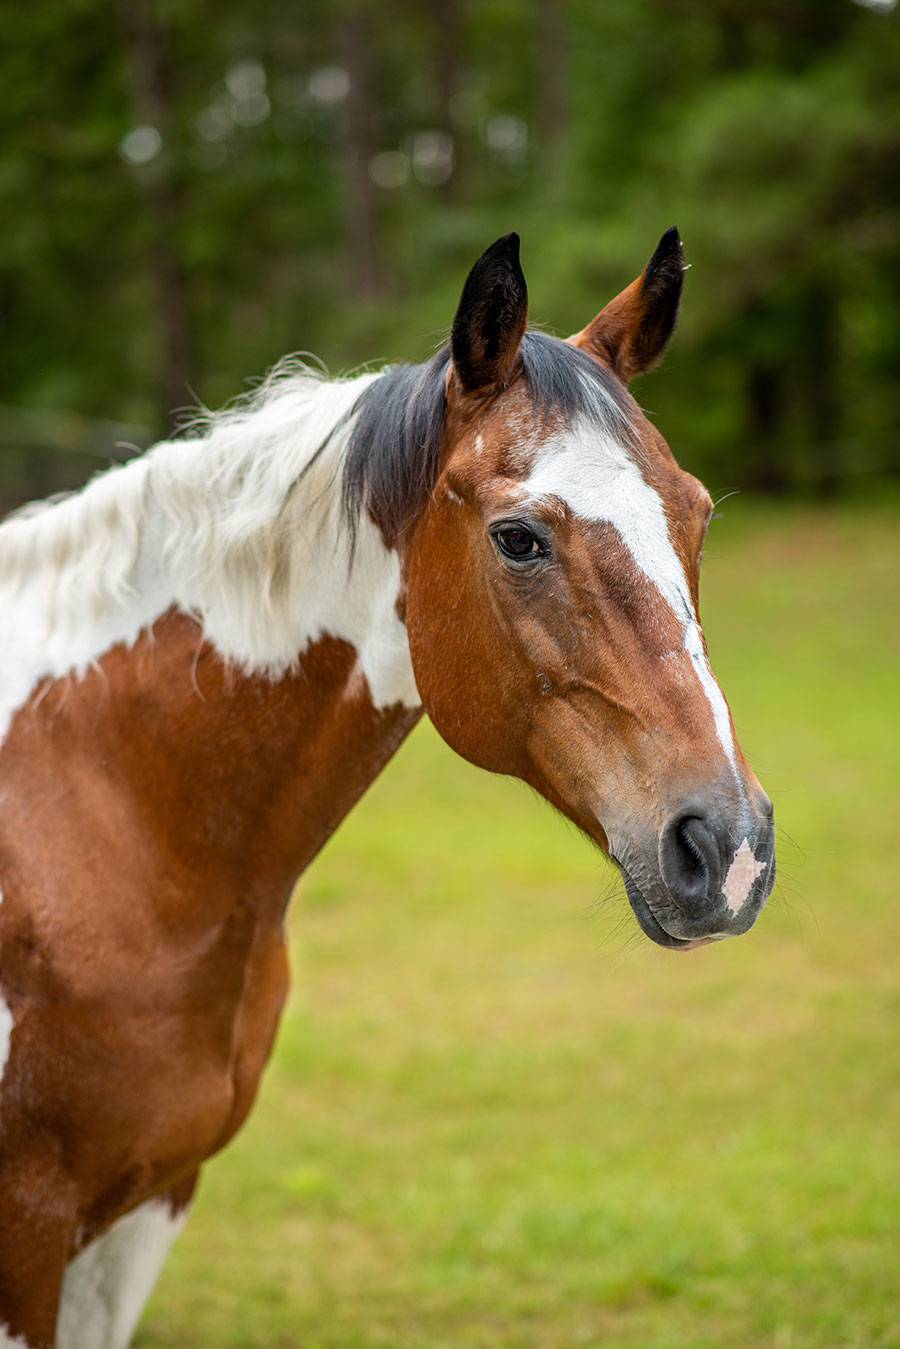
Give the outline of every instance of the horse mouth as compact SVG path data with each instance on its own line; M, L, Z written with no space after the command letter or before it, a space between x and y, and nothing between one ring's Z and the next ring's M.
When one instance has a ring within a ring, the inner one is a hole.
M702 937L685 939L672 934L665 929L656 917L638 885L618 859L614 859L623 878L628 899L640 927L644 934L656 944L666 949L684 951L689 951L722 940L727 934L717 933Z

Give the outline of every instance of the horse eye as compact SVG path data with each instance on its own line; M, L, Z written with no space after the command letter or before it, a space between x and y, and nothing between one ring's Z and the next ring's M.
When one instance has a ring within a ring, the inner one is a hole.
M529 530L522 526L515 525L503 528L496 531L493 536L501 552L507 557L516 561L529 560L543 555L543 550L539 542Z

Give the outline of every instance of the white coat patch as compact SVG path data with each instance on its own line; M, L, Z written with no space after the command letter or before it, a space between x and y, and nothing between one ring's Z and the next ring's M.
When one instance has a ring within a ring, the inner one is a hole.
M746 837L735 854L721 891L731 912L736 915L744 905L757 878L767 866L767 862L758 862L749 845Z
M0 987L0 1097L2 1097L2 1080L9 1057L13 1024L12 1014L3 996L1 984ZM3 898L2 890L0 890L0 904Z
M102 1236L81 1252L68 1266L64 1278L57 1328L56 1349L126 1349L172 1244L185 1222L187 1209L173 1216L166 1200L150 1200L120 1219Z
M294 666L309 644L328 634L354 646L375 705L419 705L405 628L394 609L401 585L399 556L388 548L365 510L360 515L353 557L339 489L342 458L352 428L346 418L362 392L378 375L332 383L301 374L276 382L258 407L218 415L203 438L161 443L136 460L102 474L76 495L8 519L0 528L0 743L12 718L42 679L81 675L115 643L131 644L171 607L199 617L205 636L221 655L247 671L277 677Z
M0 1087L2 1087L2 1080L9 1056L13 1023L12 1014L4 999L0 988Z
M716 733L736 777L737 769L728 707L703 650L701 632L682 565L671 543L663 505L656 491L645 481L628 450L593 425L583 423L541 444L533 469L523 486L532 496L555 496L564 500L575 515L611 524L621 537L639 570L653 583L682 625L684 647L712 712Z
M4 1324L0 1324L0 1349L31 1349L25 1339L19 1336L12 1336Z

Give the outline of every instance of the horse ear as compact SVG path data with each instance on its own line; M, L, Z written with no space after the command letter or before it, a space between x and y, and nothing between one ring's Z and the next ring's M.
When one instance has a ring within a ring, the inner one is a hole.
M465 392L507 387L518 368L520 344L526 328L528 304L526 283L519 262L519 236L514 232L500 238L485 251L472 268L465 283L451 331L451 350L454 373Z
M665 233L642 274L605 307L587 327L567 340L609 364L624 383L654 365L661 356L676 324L685 268L681 241L676 227L671 227Z

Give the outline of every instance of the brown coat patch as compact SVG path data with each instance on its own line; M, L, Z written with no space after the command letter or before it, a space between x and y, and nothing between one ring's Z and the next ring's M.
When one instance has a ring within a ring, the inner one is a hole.
M131 648L115 646L81 679L61 679L39 688L15 718L0 751L0 965L3 993L14 1020L10 1057L2 1082L0 1162L0 1306L9 1325L26 1324L22 1287L33 1284L51 1304L52 1278L27 1273L29 1259L63 1268L68 1255L137 1203L188 1175L233 1136L252 1104L288 985L281 920L295 880L382 767L420 714L404 706L376 710L349 643L325 636L307 648L296 671L274 681L227 667L186 615L171 611Z

